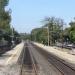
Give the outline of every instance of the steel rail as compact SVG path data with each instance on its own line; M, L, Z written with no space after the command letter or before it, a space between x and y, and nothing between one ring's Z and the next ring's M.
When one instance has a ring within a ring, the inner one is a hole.
M49 58L48 61L50 63L62 74L63 75L65 74L60 70L62 69L60 69L52 63L49 61Z
M55 67L64 75L66 74L58 67L58 64L51 63L54 62L55 62L55 61L60 63L64 66L69 68L73 71L75 71L75 69L74 69L68 65L63 62L62 59L58 58L57 59L57 55L56 57L50 54L52 58L48 58L48 62L49 62L55 66L53 67ZM52 62L50 62L51 60Z
M35 75L39 75L37 73L36 65L34 59L34 55L33 57L31 50L30 52L29 50L32 61L32 64Z
M32 54L30 50L29 53L31 58L32 66L31 64L32 68L33 71L31 72L35 74L33 75L38 75L37 72L36 65ZM25 51L26 47L28 47L27 44L27 42L24 46L23 50L23 54L21 66L20 69L21 67L20 74L21 75L23 75L23 72L24 68L23 69L24 63ZM31 66L29 65L24 65L27 66ZM24 72L28 72L26 71L24 71Z
M58 57L50 53L49 53L46 50L43 50L42 48L38 47L36 45L32 44L33 46L35 46L35 48L37 48L37 51L40 53L48 60L49 63L50 63L55 67L62 73L62 75L65 75L66 74L66 71L65 71L61 69L61 66L62 66L62 68L65 67L71 70L72 72L74 72L73 75L75 75L75 69L70 66L69 64L66 64L66 62L63 62L63 60ZM64 69L67 70L67 69ZM56 63L56 62L58 62ZM61 65L60 64L61 64ZM60 65L60 66L59 66ZM63 66L62 65L63 65ZM69 72L69 71L68 72ZM72 74L71 74L72 75Z
M23 56L21 65L20 69L21 67L20 74L21 75L22 75L23 67L23 63L25 51L25 43L24 45L23 52Z

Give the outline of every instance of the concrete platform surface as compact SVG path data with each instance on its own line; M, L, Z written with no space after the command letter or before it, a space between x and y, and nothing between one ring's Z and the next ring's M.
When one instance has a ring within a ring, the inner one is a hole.
M24 43L20 43L20 44L16 46L16 47L11 50L0 56L0 66L8 65L11 64L16 63L19 57L24 45Z
M55 55L61 59L64 61L62 62L66 62L70 64L70 66L74 68L75 70L75 55L73 55L70 53L60 50L59 50L54 47L50 46L46 46L40 43L33 42L34 44L41 48L42 48L47 51Z

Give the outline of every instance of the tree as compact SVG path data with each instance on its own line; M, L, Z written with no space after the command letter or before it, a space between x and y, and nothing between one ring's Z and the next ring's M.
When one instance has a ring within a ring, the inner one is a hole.
M46 17L43 22L44 22L44 27L48 27L49 28L49 32L50 38L49 37L50 41L50 44L55 44L55 41L61 41L62 42L63 37L62 39L63 35L63 29L64 21L62 19L53 17Z
M71 41L69 36L70 34L70 27L66 28L65 28L63 32L63 41L67 43L65 44L70 43L70 41Z
M46 28L36 28L32 30L31 35L32 40L35 41L45 44L47 44L48 40L47 37L48 39L48 33Z
M26 40L31 40L31 34L25 33L20 33L21 39Z
M62 19L53 17L46 17L46 19L45 17L43 21L42 21L44 25L42 27L33 29L31 32L31 37L33 41L35 41L43 43L48 45L48 40L50 45L53 45L57 42L55 41L59 41L62 42L63 40L62 41L63 37L63 29L64 21ZM49 36L49 41L48 38L48 34Z
M75 21L73 21L68 24L70 24L69 35L71 42L75 43Z
M0 29L4 29L5 30L9 33L10 29L11 31L10 27L10 23L11 19L10 12L5 10L5 8L8 4L9 0L0 0Z
M75 43L75 21L72 21L69 23L70 27L66 28L63 33L65 35L63 36L65 41L67 41L71 43Z

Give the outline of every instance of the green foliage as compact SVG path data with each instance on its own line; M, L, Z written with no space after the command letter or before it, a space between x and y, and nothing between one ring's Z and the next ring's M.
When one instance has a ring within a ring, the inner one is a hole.
M50 45L55 44L55 42L60 40L61 38L62 40L62 35L63 33L62 32L64 23L62 19L53 17L47 17L42 21L44 24L45 25L41 28L37 28L33 29L31 33L32 37L33 42L34 41L41 42L41 43L48 44L48 31L49 33L49 38L50 42L49 40L50 44Z
M68 39L71 43L75 43L75 21L72 21L69 23L70 27L66 28L64 31L64 39L67 40Z
M8 4L9 0L0 0L0 29L2 29L6 31L8 33L12 32L11 31L10 25L11 17L9 11L5 11L5 8Z
M64 21L62 19L53 17L46 17L44 21L45 24L44 27L48 27L49 29L49 33L50 37L49 35L50 39L49 37L50 41L50 44L55 44L55 41L60 41L61 40L62 42L62 32L63 34L62 30L63 32Z
M47 29L43 28L37 28L31 31L33 32L31 33L33 37L33 40L46 44L47 44L48 36L48 34Z
M9 0L0 0L0 6L4 8L4 7L8 5Z
M1 16L0 27L2 29L6 29L4 30L10 29L10 25L11 17L9 14L9 12L3 12Z
M75 31L70 31L70 38L72 42L75 42Z
M69 34L69 35L71 42L75 43L75 22L70 22Z
M31 35L26 33L20 33L21 39L26 40L31 40Z

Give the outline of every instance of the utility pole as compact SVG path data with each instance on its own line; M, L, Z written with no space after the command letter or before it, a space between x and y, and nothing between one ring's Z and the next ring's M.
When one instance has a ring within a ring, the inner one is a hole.
M48 33L48 47L50 45L50 41L49 32L49 25L47 29Z
M12 48L14 45L14 30L12 25Z
M35 31L34 36L34 40L36 43L37 38L36 37L37 33Z
M49 32L49 24L47 27L43 27L47 29L48 37L48 47L50 45L50 41Z
M61 24L62 22L62 49L63 47L63 42L64 44L63 37L63 29L64 31L63 27L64 29L64 24L62 20Z

